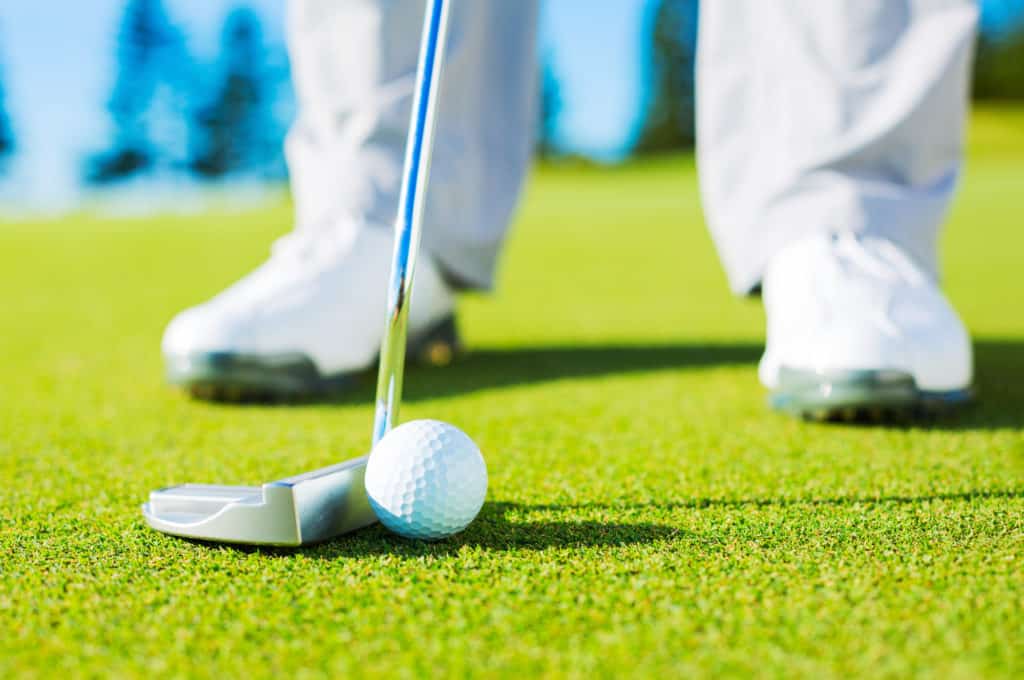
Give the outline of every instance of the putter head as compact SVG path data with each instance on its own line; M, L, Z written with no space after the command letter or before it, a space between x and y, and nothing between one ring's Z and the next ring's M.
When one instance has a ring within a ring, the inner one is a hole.
M364 476L368 455L315 471L265 484L261 487L187 484L152 491L149 502L142 505L143 516L152 528L171 535L218 542L288 546L308 545L365 527L377 521L365 493Z

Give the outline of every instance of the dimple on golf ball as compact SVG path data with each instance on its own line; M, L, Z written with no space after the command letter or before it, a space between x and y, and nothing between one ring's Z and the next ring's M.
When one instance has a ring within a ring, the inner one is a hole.
M487 474L486 465L478 447L465 433L450 424L433 420L417 420L400 425L384 436L371 452L365 473L365 484L370 503L378 518L385 527L404 537L425 540L438 540L459 532L471 523L482 507L487 489Z

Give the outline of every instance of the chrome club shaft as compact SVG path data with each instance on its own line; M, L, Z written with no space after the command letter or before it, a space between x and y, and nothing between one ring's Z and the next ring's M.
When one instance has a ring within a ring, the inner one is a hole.
M418 251L422 233L443 63L448 27L450 0L428 0L413 100L412 117L408 135L398 215L395 227L395 242L388 296L388 315L381 349L372 444L376 444L397 422L401 400L407 343L409 306Z

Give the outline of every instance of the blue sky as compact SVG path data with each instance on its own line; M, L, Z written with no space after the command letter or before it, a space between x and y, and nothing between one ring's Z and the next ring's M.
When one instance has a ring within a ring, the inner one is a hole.
M78 181L78 160L88 151L102 145L108 132L104 108L113 75L113 35L119 22L124 0L6 0L0 7L0 67L21 153L13 191L19 196L47 200L58 194L68 194ZM644 103L644 64L642 39L648 14L656 0L548 0L543 3L541 49L551 54L562 81L563 113L560 136L563 144L572 150L610 159L621 153L635 131ZM165 0L172 17L183 27L197 58L213 58L222 20L229 10L244 2L264 16L268 40L281 42L285 0ZM984 0L987 21L994 25L1005 23L1008 16L1021 10L1020 0Z
M80 157L103 144L109 132L104 108L114 75L112 38L120 19L125 0L17 0L0 5L0 64L7 101L20 149L12 194L37 202L52 202L55 196L71 196L77 183ZM612 157L623 148L636 124L641 106L641 45L642 17L651 0L555 0L544 4L541 49L551 49L557 68L564 76L563 142L571 148L598 156ZM213 58L223 17L242 0L165 0L170 14L184 29L193 53L200 58ZM243 0L264 16L268 40L282 42L285 0ZM586 21L587 31L579 31L581 21Z
M20 151L10 192L31 203L53 202L59 198L71 200L78 183L79 159L89 151L102 147L109 133L104 105L108 98L114 73L113 37L121 17L124 0L17 0L0 5L0 60L7 102ZM197 57L211 56L215 51L220 21L237 0L170 0L167 4L176 21L182 24ZM269 38L281 40L283 0L251 0L246 3L258 9L267 19Z

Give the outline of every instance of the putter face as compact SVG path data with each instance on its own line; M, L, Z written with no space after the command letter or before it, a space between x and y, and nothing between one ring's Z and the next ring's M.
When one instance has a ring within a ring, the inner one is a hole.
M171 535L219 542L289 546L305 545L319 542L369 525L377 521L366 496L364 478L367 456L307 473L258 486L230 486L189 484L152 491L149 502L141 507L146 520L152 528Z

